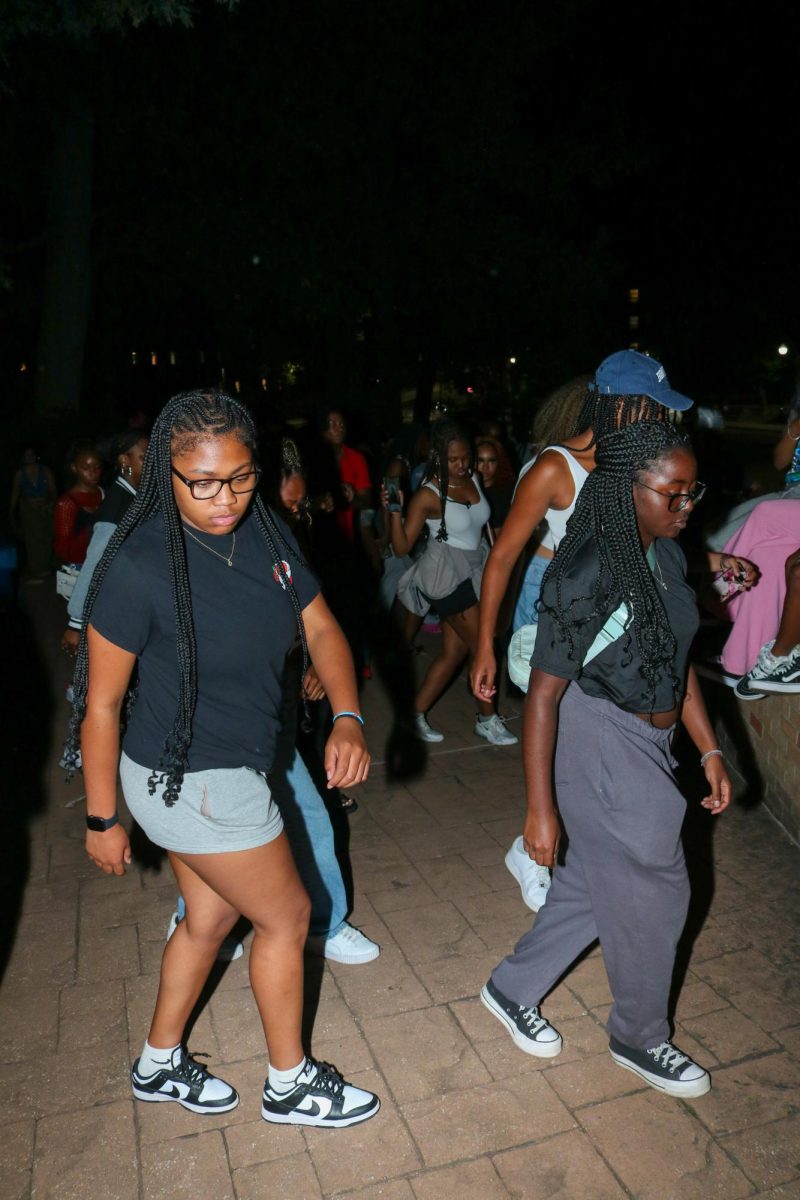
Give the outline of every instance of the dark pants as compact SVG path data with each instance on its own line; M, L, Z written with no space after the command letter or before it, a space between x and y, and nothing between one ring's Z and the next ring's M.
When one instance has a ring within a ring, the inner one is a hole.
M673 779L670 745L673 729L660 730L604 700L587 697L573 682L561 701L555 765L556 800L570 840L564 865L557 866L549 893L532 930L521 938L512 954L500 963L491 978L502 993L518 1004L537 1006L583 950L599 937L614 1002L607 1025L609 1033L628 1047L651 1048L670 1037L667 1009L677 943L686 921L690 889L680 837L686 804Z

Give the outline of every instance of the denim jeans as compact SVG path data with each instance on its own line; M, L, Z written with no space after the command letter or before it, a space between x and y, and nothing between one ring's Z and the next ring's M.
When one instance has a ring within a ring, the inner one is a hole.
M552 560L539 555L534 555L530 560L521 586L513 616L513 633L525 625L538 624L538 613L535 606L540 594L542 580L545 572Z
M272 796L279 808L298 872L311 900L310 934L330 937L338 933L345 922L348 906L344 880L335 852L331 819L324 802L294 742L294 725L279 738L274 767L268 778ZM185 913L185 903L181 895L176 908L181 919Z
M348 909L344 879L335 853L333 829L327 808L291 736L282 746L280 738L274 767L269 776L270 789L283 818L285 829L299 874L311 900L310 934L334 936L344 924Z

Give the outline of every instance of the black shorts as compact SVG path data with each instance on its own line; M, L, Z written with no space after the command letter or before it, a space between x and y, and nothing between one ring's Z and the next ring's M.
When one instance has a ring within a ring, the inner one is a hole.
M446 596L435 599L426 596L434 610L441 616L455 615L464 612L478 603L478 598L475 592L471 579L466 579L452 592Z

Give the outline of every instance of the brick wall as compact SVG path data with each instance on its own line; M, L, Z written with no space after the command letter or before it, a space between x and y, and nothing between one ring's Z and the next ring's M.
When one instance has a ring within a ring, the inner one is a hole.
M787 695L773 694L754 702L741 702L726 688L726 695L710 706L722 747L729 759L744 777L747 785L746 799L753 803L760 801L767 807L796 840L800 840L800 694Z

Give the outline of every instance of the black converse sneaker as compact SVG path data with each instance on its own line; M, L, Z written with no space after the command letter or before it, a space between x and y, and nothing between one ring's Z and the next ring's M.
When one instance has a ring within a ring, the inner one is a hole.
M562 1039L560 1035L540 1013L538 1006L525 1006L516 1004L504 996L490 979L480 992L481 1001L508 1029L515 1044L526 1053L539 1057L554 1057L560 1053L562 1046Z
M609 1047L611 1056L618 1064L636 1074L652 1087L669 1095L684 1098L698 1097L708 1092L712 1086L709 1073L671 1043L666 1041L656 1047L646 1050L627 1047L612 1036Z
M262 1105L262 1116L266 1121L274 1123L328 1127L345 1127L365 1121L375 1115L381 1106L377 1095L347 1083L331 1065L307 1058L305 1065L295 1081L295 1085L288 1093L280 1094L270 1088L268 1078L265 1084Z
M131 1074L133 1094L138 1100L160 1102L174 1100L190 1111L201 1114L227 1112L239 1104L239 1095L230 1085L214 1076L180 1046L173 1054L172 1065L146 1077L139 1073L140 1058L134 1063Z

